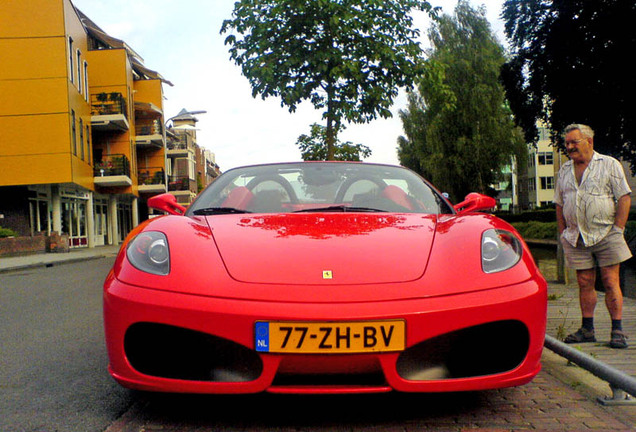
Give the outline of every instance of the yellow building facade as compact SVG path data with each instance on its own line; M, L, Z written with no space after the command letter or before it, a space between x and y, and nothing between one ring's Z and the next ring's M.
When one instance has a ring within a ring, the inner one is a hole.
M48 235L54 232L68 237L70 247L88 247L121 242L125 236L148 212L144 201L150 196L167 191L166 168L166 139L163 109L163 85L168 82L157 73L146 68L141 57L122 41L109 36L73 5L70 0L9 0L0 7L0 96L0 125L4 132L0 137L0 226L11 229L22 235Z

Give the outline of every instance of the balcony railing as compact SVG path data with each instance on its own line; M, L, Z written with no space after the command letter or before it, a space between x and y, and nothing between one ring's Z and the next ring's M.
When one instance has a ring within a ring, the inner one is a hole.
M190 180L188 176L169 176L168 191L190 191Z
M165 185L165 173L163 167L146 167L138 170L138 185Z
M183 133L178 134L173 134L171 139L167 143L167 149L173 153L178 154L182 154L196 151L194 150L195 144L191 137Z
M120 92L91 94L91 115L95 116L100 115L107 115L122 114L127 117L127 107L125 99Z
M125 176L130 177L130 163L126 155L120 154L108 154L102 156L102 160L94 163L94 177L119 176Z
M156 120L152 121L144 122L137 120L135 131L137 136L157 135L161 135L162 131L161 122Z

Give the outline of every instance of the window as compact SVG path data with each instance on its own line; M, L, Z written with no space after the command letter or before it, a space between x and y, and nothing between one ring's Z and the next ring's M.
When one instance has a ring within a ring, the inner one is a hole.
M534 168L535 164L536 155L534 152L530 152L528 158L528 168Z
M72 83L74 83L75 82L74 77L74 61L73 44L73 40L70 36L68 39L69 65L69 78Z
M548 190L554 189L554 177L540 177L541 185L541 189Z
M553 153L551 152L539 152L538 155L538 161L539 165L553 165Z
M80 140L80 156L82 160L85 160L85 156L84 137L84 130L83 121L80 117L79 122Z
M76 120L75 111L71 109L71 138L72 142L71 143L74 155L77 156L77 137L76 124Z
M81 58L81 53L79 49L76 52L77 62L76 67L77 65L77 78L78 90L81 94L82 90L82 75L81 71L82 67Z
M88 82L88 65L86 61L85 60L83 64L84 80L84 93L85 99L88 103L89 99Z
M86 160L90 163L92 162L91 155L91 139L90 130L88 124L85 126L86 134L85 132L86 140L86 150L87 158Z
M35 198L37 199L29 199L30 225L30 229L31 235L41 232L45 232L47 235L50 234L51 228L51 219L49 205L47 200Z

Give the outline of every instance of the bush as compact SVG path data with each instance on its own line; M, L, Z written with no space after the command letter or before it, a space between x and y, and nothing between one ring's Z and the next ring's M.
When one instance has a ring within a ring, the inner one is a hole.
M556 221L550 222L528 221L530 222L514 222L512 224L519 232L524 239L549 240L557 240L557 225Z
M14 237L19 235L14 231L10 229L0 227L0 238L9 237Z
M511 213L501 212L496 213L496 217L497 216L506 221L510 223L525 222L535 221L542 222L551 222L556 221L556 211L553 207L548 209L545 209L529 211L525 211L521 213L515 214Z
M557 240L557 222L546 222L530 221L528 222L517 222L511 223L524 239L549 240ZM625 239L629 242L633 241L636 236L636 221L628 221L626 225L625 234Z

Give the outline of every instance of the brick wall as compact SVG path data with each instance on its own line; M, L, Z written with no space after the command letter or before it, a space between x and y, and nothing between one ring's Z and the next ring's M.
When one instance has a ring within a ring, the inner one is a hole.
M53 232L50 236L41 235L35 236L20 236L16 237L0 238L0 256L5 256L25 254L51 252L69 252L68 235L61 236Z
M20 236L16 237L0 238L0 256L7 255L14 255L39 252L46 252L47 236Z

